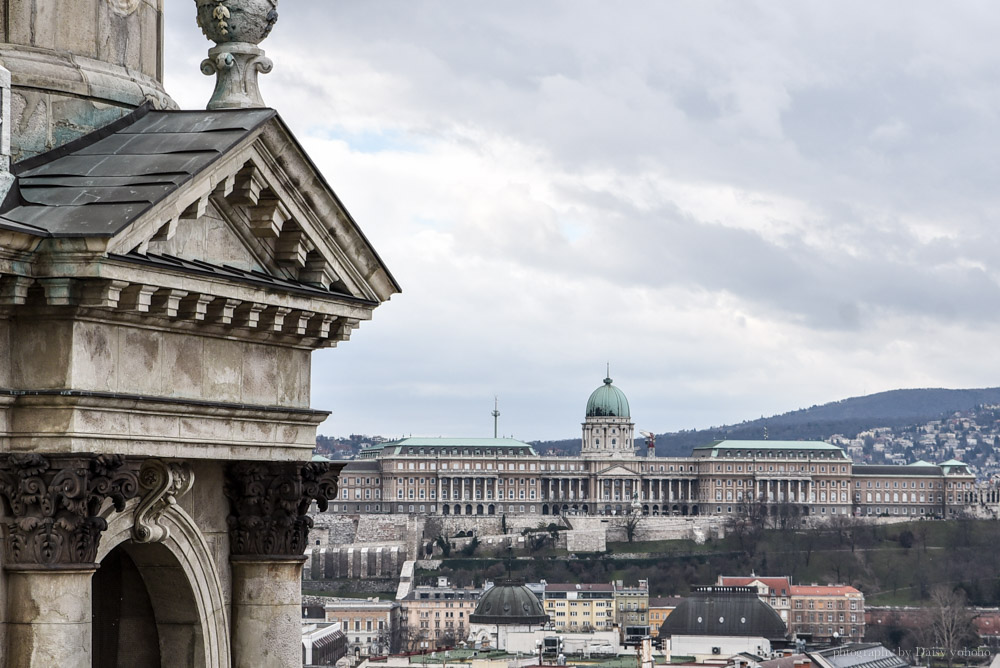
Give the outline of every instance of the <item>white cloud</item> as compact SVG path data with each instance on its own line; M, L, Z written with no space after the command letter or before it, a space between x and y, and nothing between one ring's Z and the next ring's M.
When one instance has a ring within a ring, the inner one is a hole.
M526 439L574 436L589 392L600 383L608 359L641 427L656 431L719 424L894 387L993 385L998 373L987 360L1000 309L996 220L1000 171L990 140L998 133L999 56L992 43L1000 21L987 4L871 3L630 3L610 11L603 1L508 2L501 9L476 3L355 2L283 4L274 35L264 44L276 69L261 80L265 95L292 127L404 287L347 345L315 355L313 405L335 411L326 433L490 434L493 394L501 395L501 430ZM212 83L196 67L207 46L188 15L168 14L168 90L186 107L202 106Z

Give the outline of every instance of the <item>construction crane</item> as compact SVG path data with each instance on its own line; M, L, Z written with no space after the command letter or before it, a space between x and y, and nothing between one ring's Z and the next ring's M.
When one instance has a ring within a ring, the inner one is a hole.
M655 435L652 433L647 431L639 430L644 437L646 441L647 453L647 458L651 458L655 457Z

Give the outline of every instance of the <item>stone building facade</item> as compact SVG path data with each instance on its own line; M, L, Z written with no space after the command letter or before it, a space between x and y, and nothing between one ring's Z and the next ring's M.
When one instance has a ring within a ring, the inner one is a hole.
M399 602L390 600L341 598L331 600L324 606L327 622L340 622L340 627L347 639L348 652L354 657L355 661L367 656L383 656L400 651L402 635L402 609Z
M728 515L747 511L749 505L759 506L762 513L826 517L865 515L953 516L971 505L974 477L962 462L952 461L941 465L881 466L855 465L842 447L823 442L797 441L721 441L693 449L690 457L636 456L629 405L624 393L607 378L587 401L580 457L540 456L531 445L513 439L467 438L407 438L370 449L364 458L345 466L340 495L330 511L343 514L396 513L430 515L621 515L637 511L645 515ZM885 488L895 495L881 502ZM908 491L901 495L904 479Z
M547 583L544 588L543 599L543 607L556 631L604 631L613 629L616 623L615 588L611 583Z
M479 588L462 588L449 585L446 578L439 578L438 586L416 586L400 601L402 608L402 647L404 651L432 651L442 648L455 646L466 639L469 628L469 617L475 610L483 591Z
M829 642L835 638L842 638L846 641L859 642L864 638L865 628L865 604L864 595L854 587L831 585L824 586L810 585L792 585L790 619L788 625L789 635L802 637L807 635L814 640Z
M336 497L339 465L310 460L317 426L329 413L309 407L311 352L343 341L399 288L356 224L275 111L238 92L256 89L251 79L271 66L257 45L276 20L275 1L227 0L232 28L209 53L219 84L207 111L179 111L162 90L162 0L1 0L0 98L3 117L0 147L0 422L0 503L4 542L0 563L0 666L289 666L301 661L300 578L310 526L309 507ZM205 34L220 38L211 3L200 0L195 5Z

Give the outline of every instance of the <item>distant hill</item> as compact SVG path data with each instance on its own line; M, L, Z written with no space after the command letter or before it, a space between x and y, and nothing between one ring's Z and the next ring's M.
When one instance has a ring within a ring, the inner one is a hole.
M661 456L685 456L690 454L692 448L719 439L759 439L764 437L765 428L769 439L783 440L824 439L836 433L854 438L858 432L877 427L898 427L939 418L957 411L972 410L978 406L1000 404L1000 388L964 389L954 390L937 388L893 390L860 397L854 397L779 415L711 429L683 431L656 435L657 454ZM538 450L574 454L580 452L580 439L576 439L532 442Z

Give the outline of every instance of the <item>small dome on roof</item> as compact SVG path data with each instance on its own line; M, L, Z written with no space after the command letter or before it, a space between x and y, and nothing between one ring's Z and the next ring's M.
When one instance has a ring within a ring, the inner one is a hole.
M470 623L488 624L537 626L547 623L549 619L536 595L522 583L515 581L504 581L486 591L481 597L475 611L469 617Z
M630 412L628 400L622 391L613 385L611 377L606 377L602 386L598 388L591 394L587 404L586 417L600 417L609 416L630 418Z

